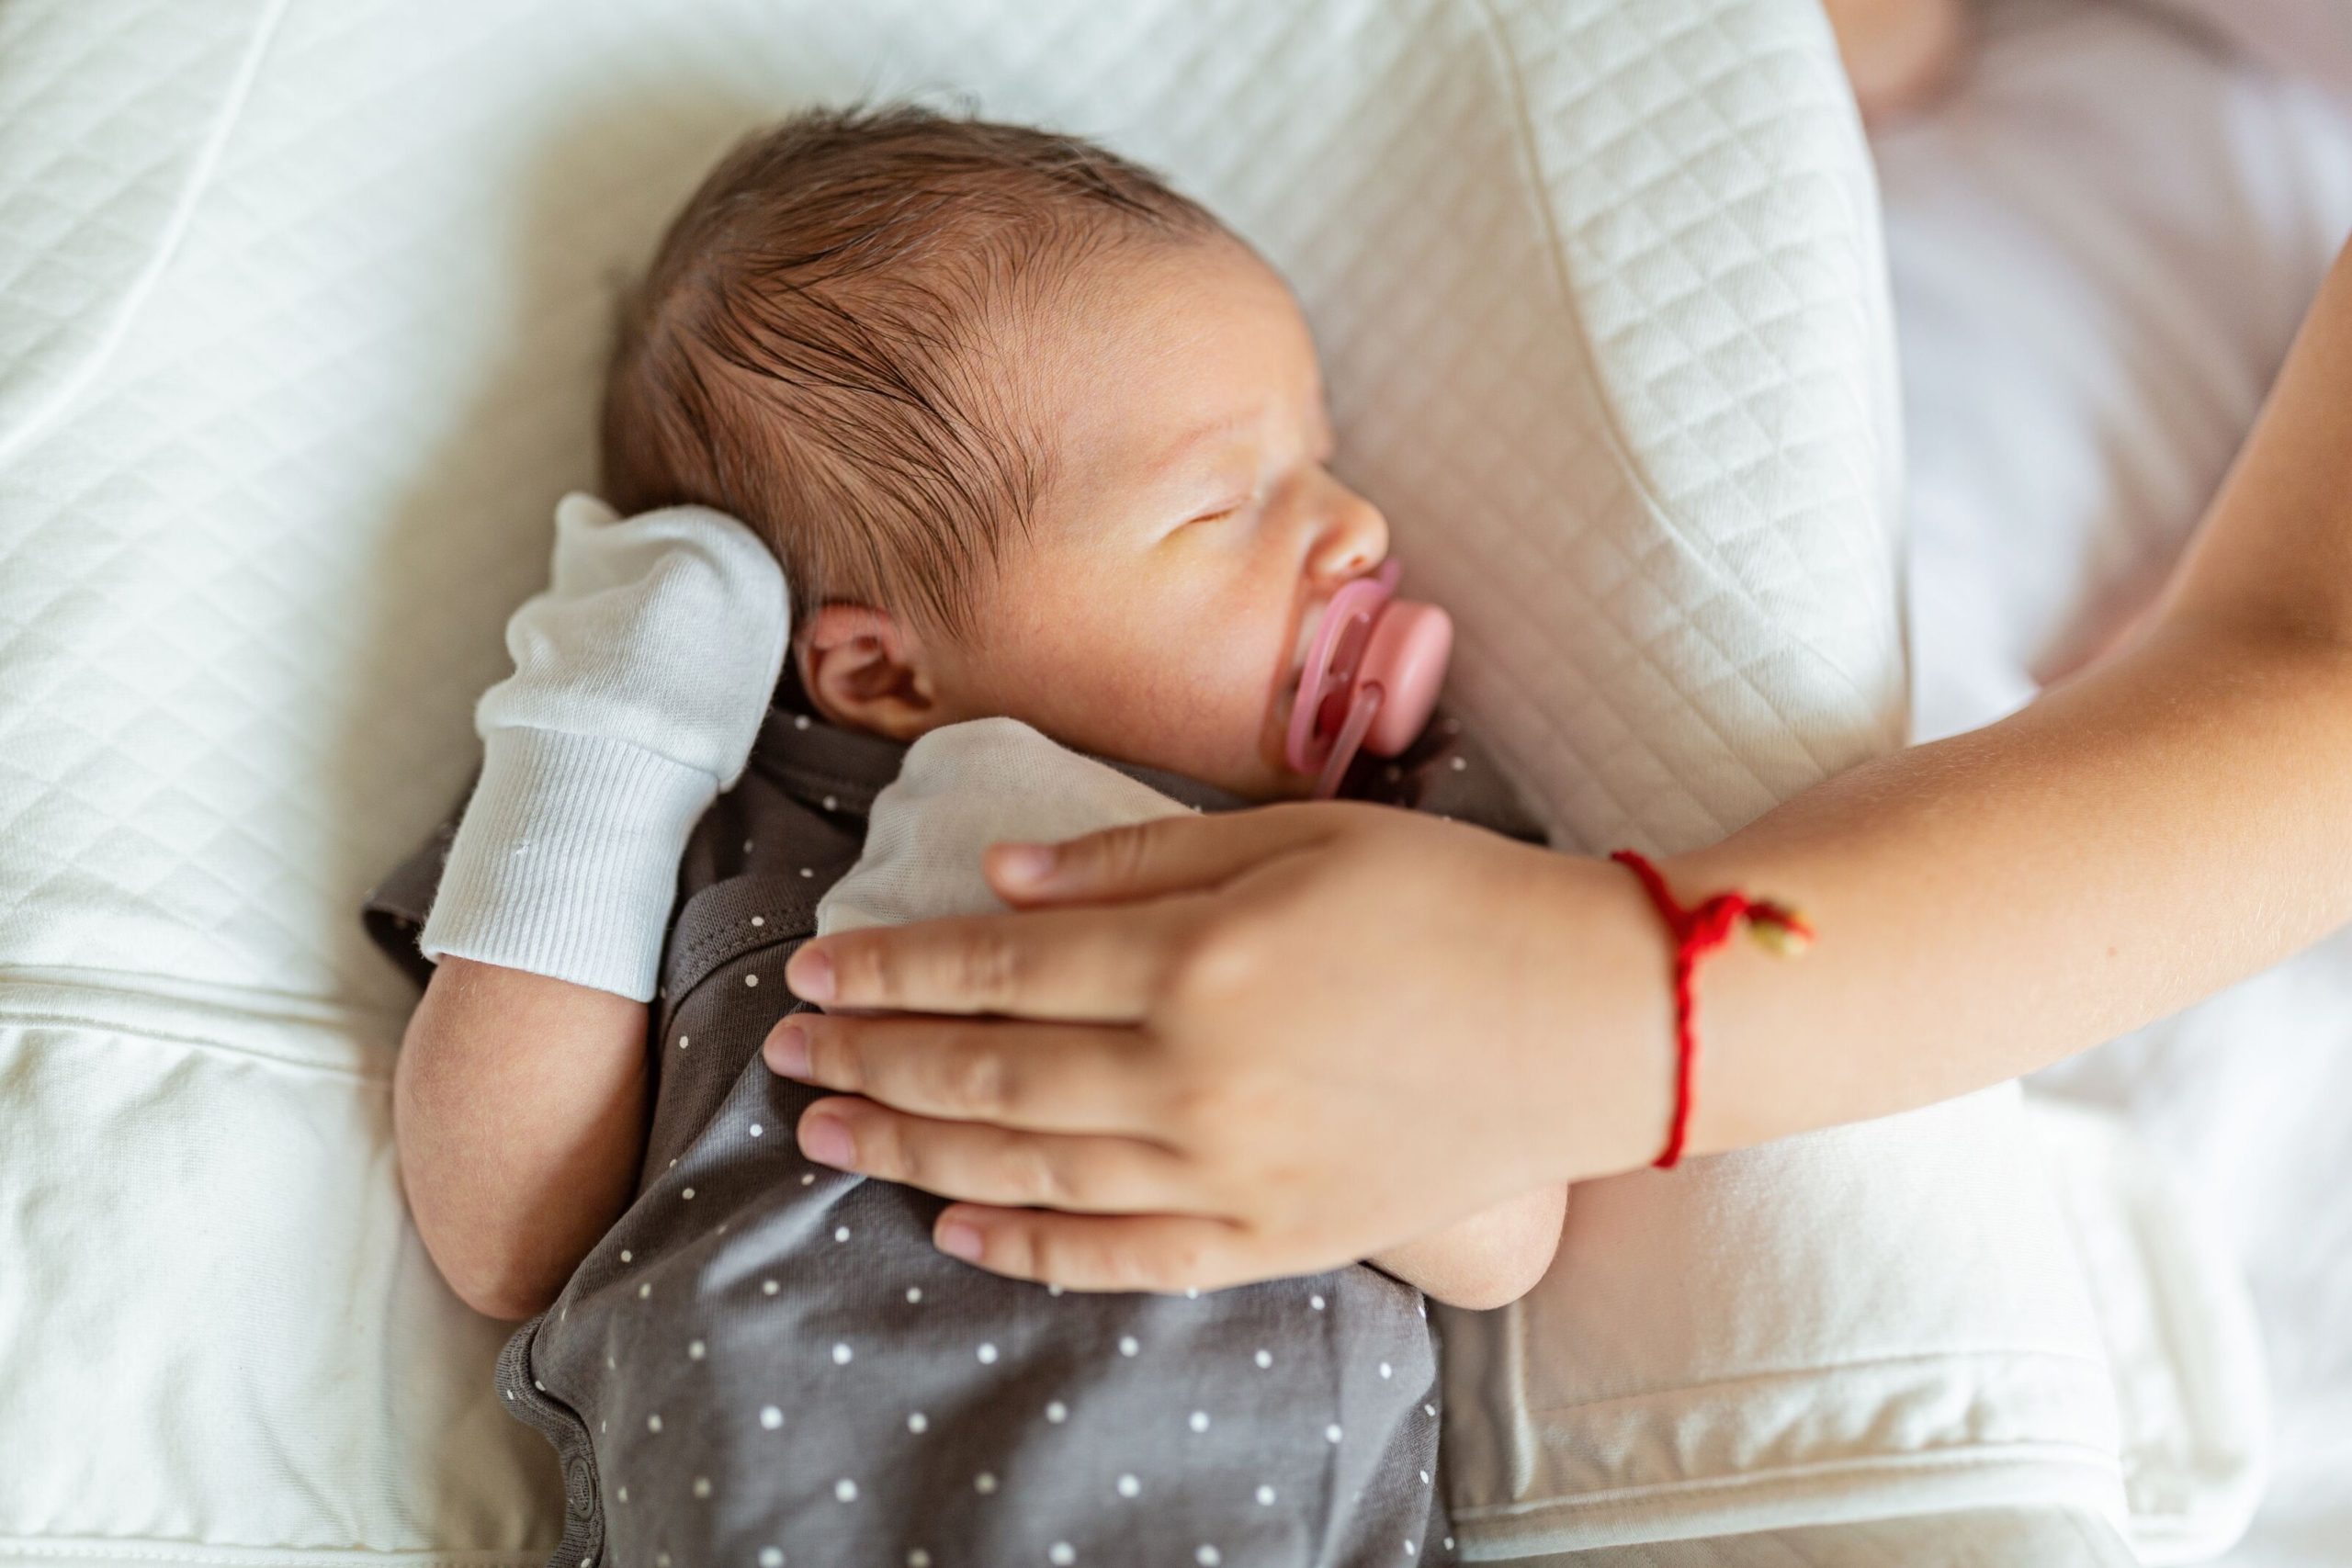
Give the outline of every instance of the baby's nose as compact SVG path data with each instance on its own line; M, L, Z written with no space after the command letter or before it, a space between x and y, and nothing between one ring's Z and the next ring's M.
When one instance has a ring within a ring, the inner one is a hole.
M1310 570L1318 580L1340 583L1371 570L1385 558L1389 544L1386 522L1379 510L1369 502L1347 488L1335 486L1336 494L1316 546Z

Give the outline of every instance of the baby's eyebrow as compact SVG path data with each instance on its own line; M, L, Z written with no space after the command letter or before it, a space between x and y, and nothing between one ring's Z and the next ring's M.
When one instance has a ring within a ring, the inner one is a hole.
M1196 427L1168 445L1152 466L1153 473L1167 474L1175 471L1200 448L1253 429L1260 423L1257 413L1236 413Z

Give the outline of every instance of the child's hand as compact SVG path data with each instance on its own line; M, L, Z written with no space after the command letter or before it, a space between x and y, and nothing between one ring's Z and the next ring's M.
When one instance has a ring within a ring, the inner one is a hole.
M795 953L786 983L831 1011L788 1019L765 1044L773 1069L838 1092L804 1111L798 1135L810 1157L964 1201L942 1213L939 1245L993 1271L1088 1290L1180 1289L1327 1269L1394 1251L1550 1181L1630 1169L1656 1155L1672 1110L1671 1010L1657 918L1638 883L1618 868L1417 813L1351 802L1317 802L1164 819L1072 840L1048 882L1012 880L1009 848L990 851L990 884L1022 912L833 933Z

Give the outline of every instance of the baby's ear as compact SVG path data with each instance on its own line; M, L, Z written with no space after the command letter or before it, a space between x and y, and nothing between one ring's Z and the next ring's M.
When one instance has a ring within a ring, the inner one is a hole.
M803 686L823 716L841 727L909 741L944 722L927 655L919 638L888 612L864 605L833 603L819 608L793 641Z

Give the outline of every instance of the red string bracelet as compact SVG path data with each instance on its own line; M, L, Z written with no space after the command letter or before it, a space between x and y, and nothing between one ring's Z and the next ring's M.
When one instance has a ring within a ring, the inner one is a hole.
M1674 942L1673 975L1677 1025L1676 1103L1665 1149L1653 1163L1657 1168L1672 1168L1681 1158L1693 1103L1697 1050L1693 978L1697 961L1727 941L1736 919L1746 919L1758 943L1781 956L1800 953L1815 936L1812 928L1794 908L1773 901L1751 899L1736 890L1718 893L1687 910L1677 904L1657 870L1637 852L1619 849L1608 857L1634 870L1667 925Z

